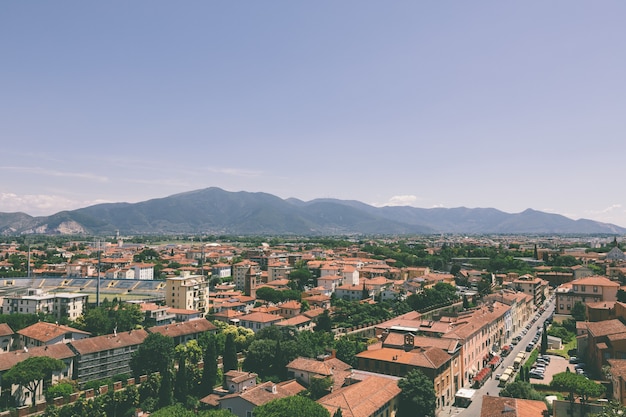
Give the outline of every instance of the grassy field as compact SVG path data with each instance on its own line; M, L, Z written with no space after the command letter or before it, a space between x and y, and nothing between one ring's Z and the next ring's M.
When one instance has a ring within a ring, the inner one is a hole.
M573 340L563 346L563 349L559 350L549 350L548 349L547 354L553 355L557 355L563 357L567 359L570 357L569 351L577 348L577 340L574 338Z

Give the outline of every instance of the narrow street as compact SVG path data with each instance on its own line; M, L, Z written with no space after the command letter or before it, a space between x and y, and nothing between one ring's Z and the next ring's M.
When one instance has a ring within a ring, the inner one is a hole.
M512 366L515 358L519 352L525 351L526 347L532 340L538 327L542 327L544 322L552 313L554 309L554 299L547 304L547 307L543 314L538 318L527 333L516 346L515 345L510 353L493 372L493 375L481 388L477 389L472 402L467 408L458 407L454 406L444 407L442 411L437 415L440 417L450 416L471 417L480 416L483 395L487 395L498 396L501 388L497 386L499 382L495 377L495 374L501 374L508 366ZM517 337L517 334L512 335Z

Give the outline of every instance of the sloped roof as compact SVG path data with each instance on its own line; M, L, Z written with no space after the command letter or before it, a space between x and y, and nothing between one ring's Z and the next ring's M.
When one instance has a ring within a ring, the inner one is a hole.
M290 380L277 384L270 381L250 388L240 393L235 393L226 395L219 400L221 402L229 399L238 397L243 399L256 406L262 405L272 400L294 395L306 389L294 380ZM272 388L275 384L275 391L273 392Z
M217 329L216 326L207 320L202 319L188 321L151 327L147 330L151 333L159 333L166 336L175 337L200 333L208 331L212 331Z
M90 336L88 332L73 328L68 326L40 321L19 331L18 334L44 343L68 333L75 333Z
M112 334L83 339L70 342L70 345L81 355L104 351L117 348L141 344L148 335L147 331L140 329L126 332L120 332L116 335Z
M547 411L547 406L543 401L539 401L504 397L495 397L484 395L482 401L482 405L480 417L541 417L544 411Z
M14 332L7 323L0 323L0 337L13 335L15 333Z
M376 376L370 376L367 378L354 384L334 390L332 393L321 398L317 402L326 408L332 416L339 407L344 417L370 417L378 410L390 401L399 395L401 391L395 380Z
M331 358L324 360L320 360L302 357L298 357L285 366L288 368L308 372L323 376L330 376L337 371L345 371L351 369L350 365L336 358Z

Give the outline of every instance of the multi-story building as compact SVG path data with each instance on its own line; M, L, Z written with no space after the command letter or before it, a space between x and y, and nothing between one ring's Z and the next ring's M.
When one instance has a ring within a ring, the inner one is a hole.
M272 314L263 312L253 312L246 315L241 316L238 318L240 326L253 330L255 333L266 327L268 327L283 320L283 317L276 314Z
M37 347L9 352L0 355L0 383L3 387L2 375L16 364L29 358L45 356L49 357L62 361L65 365L62 370L53 372L51 378L53 384L65 379L72 379L73 375L74 353L67 344L56 344L56 345ZM10 387L10 394L19 406L32 404L33 400L31 392L19 385L15 384ZM43 381L38 381L39 385L34 394L35 402L38 403L45 400L43 388Z
M66 318L74 320L83 313L83 309L87 306L88 294L76 293L44 293L42 289L28 289L26 295L9 295L4 297L2 307L2 314L12 314L16 313L25 314L34 314L41 313L54 315L57 319Z
M130 365L130 361L134 352L138 349L148 335L146 330L140 329L83 339L72 342L68 344L75 353L74 370L74 377L82 384L94 380L98 380L108 378L120 374L127 374L131 372Z
M582 278L560 285L556 290L556 303L555 314L570 314L573 307L576 302L582 302L583 304L588 302L617 301L617 292L620 286L619 282L614 281L602 276L591 276Z
M577 355L585 359L590 369L597 374L601 374L602 366L607 365L609 359L626 359L626 326L618 319L612 319L599 322L578 322L583 328L577 328L579 335L577 335Z
M461 345L455 341L438 338L416 336L408 329L395 329L384 335L380 343L370 347L365 351L357 354L358 362L357 369L382 374L402 377L414 369L419 369L432 381L437 398L436 405L438 410L452 403L457 389L461 387L460 383L461 375L461 362L459 357L461 350Z
M319 399L317 402L326 408L330 415L336 415L338 409L343 416L376 417L394 417L398 408L400 389L397 384L397 380L378 376L368 376L362 379L352 381L345 386L338 389L334 389L331 393ZM420 415L417 409L415 415Z
M62 325L40 321L18 331L20 338L20 346L30 348L40 346L51 345L59 343L65 343L90 337L90 333L70 327Z
M294 268L286 262L276 262L268 265L267 272L267 281L270 282L275 280L284 279L288 279L290 273Z
M154 265L149 263L135 263L130 266L134 271L134 279L143 280L150 280L154 279Z
M208 287L208 282L205 277L198 275L185 275L183 276L166 278L166 286L165 303L169 306L175 309L190 310L200 311L203 316L208 312L209 292Z
M84 309L87 307L88 301L88 295L80 293L54 293L54 313L58 319L65 317L69 318L70 320L74 320L83 314Z
M233 277L236 290L246 291L246 287L250 288L250 278L253 277L257 278L257 282L260 282L261 270L259 264L255 262L244 260L244 261L234 264L232 268Z
M214 334L217 330L216 326L207 320L192 320L189 321L170 324L148 328L149 333L158 333L173 338L175 344L185 344L191 340L198 340L201 334L208 332Z
M523 275L513 281L513 288L518 291L532 296L534 300L535 305L538 306L542 304L544 300L548 297L548 282L539 278L528 275Z

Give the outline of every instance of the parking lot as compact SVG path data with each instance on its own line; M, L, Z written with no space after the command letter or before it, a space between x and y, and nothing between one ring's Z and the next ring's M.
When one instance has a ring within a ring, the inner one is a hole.
M531 383L539 383L548 384L551 382L553 375L558 373L565 372L567 367L569 367L570 371L574 373L574 365L568 363L568 360L562 357L558 356L550 355L550 363L546 367L543 379L531 378ZM531 364L527 364L530 366Z

